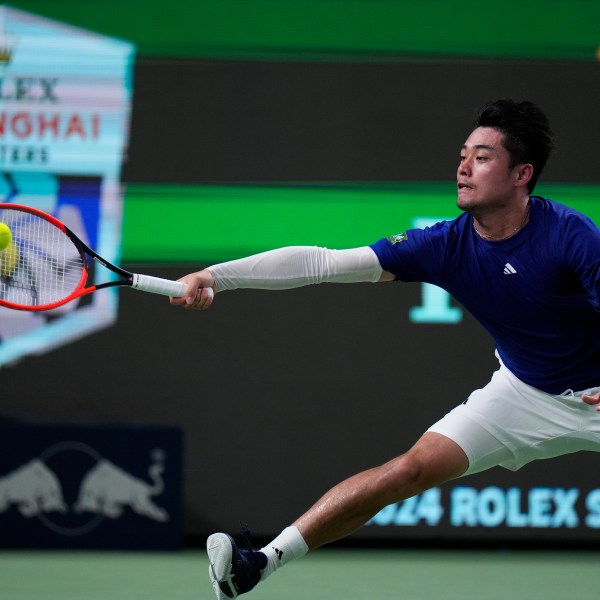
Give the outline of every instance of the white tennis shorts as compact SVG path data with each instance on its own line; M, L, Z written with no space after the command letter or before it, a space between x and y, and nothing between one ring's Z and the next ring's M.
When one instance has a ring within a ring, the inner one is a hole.
M548 394L524 383L511 373L501 362L499 370L494 373L489 384L471 394L465 403L461 404L432 426L429 431L443 434L457 443L465 452L469 460L469 467L464 475L476 473L498 465L514 471L534 460L550 458L584 450L600 452L600 413L580 399L583 394L593 394L600 391L600 386L576 392L569 390L559 395Z

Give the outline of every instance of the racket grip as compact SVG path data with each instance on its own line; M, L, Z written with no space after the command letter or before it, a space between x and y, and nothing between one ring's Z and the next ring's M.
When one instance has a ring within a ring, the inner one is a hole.
M138 290L157 294L179 298L185 295L187 286L184 283L146 275L137 274L133 274L132 281L132 287ZM207 290L211 297L214 295L213 289L208 286Z
M168 296L177 297L181 297L185 295L186 287L185 283L160 278L147 275L133 274L132 287L137 290Z

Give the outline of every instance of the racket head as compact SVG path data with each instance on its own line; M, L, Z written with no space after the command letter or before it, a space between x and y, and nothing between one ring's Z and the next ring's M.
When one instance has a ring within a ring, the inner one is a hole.
M11 203L0 203L0 221L8 225L12 234L12 241L8 248L0 252L0 306L21 310L34 311L42 311L56 308L80 296L93 291L95 287L85 287L88 276L87 258L84 252L70 236L70 232L60 221L48 214L33 208Z

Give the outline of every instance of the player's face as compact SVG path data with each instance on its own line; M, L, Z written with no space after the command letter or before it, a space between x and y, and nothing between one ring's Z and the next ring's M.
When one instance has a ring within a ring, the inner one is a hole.
M460 152L460 162L457 172L458 195L457 206L461 209L468 212L475 210L496 209L507 205L514 196L516 191L515 185L518 167L511 168L511 157L502 143L503 134L496 129L484 127L479 127L473 131L466 141Z

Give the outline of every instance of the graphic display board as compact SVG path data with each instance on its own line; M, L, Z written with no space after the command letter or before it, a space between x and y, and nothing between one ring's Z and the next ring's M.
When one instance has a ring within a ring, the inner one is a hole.
M121 165L127 143L132 90L132 66L135 48L129 43L109 38L7 7L0 7L0 201L29 205L48 212L63 221L89 244L111 261L118 261L120 252L122 203L120 180ZM117 307L117 293L108 291L88 300L68 305L45 314L32 314L0 309L0 365L13 362L28 354L39 354L105 327L115 320Z

